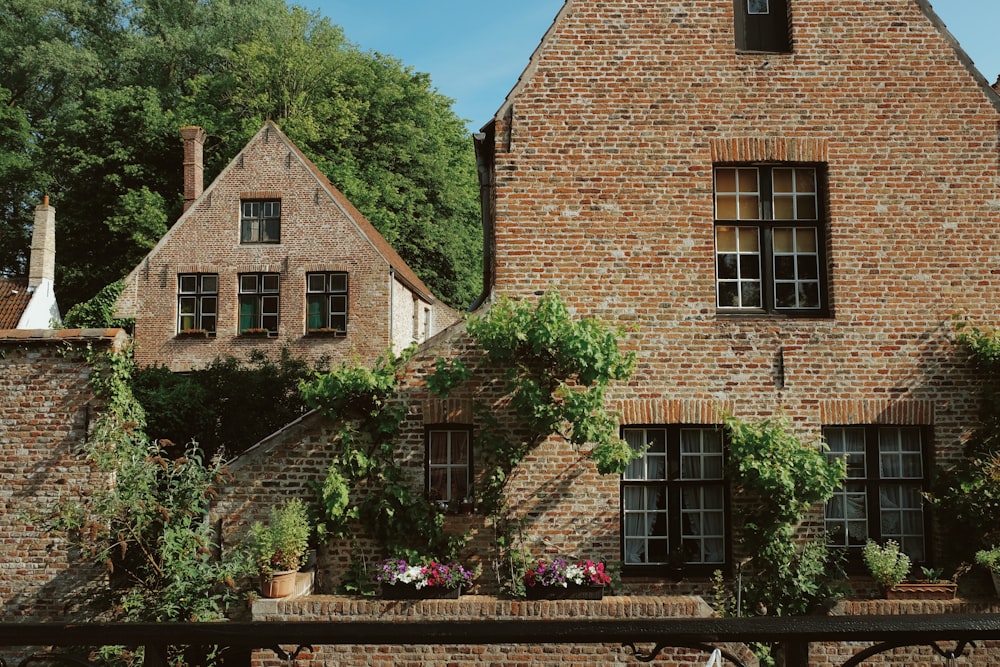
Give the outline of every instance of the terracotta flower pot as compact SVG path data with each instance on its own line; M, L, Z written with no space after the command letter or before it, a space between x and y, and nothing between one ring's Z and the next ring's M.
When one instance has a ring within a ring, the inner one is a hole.
M267 598L281 598L289 596L295 592L295 587L297 571L291 570L261 576L261 591L263 596Z

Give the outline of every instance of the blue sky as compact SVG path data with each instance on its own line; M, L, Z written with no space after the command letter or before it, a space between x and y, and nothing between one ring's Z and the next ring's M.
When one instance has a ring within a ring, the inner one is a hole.
M468 120L468 129L476 131L492 117L526 65L530 56L562 5L564 0L510 0L499 4L492 0L295 0L295 4L317 11L344 28L347 38L363 49L390 54L417 71L429 73L434 86L443 94L455 100L454 109L459 116ZM992 83L1000 72L1000 50L996 38L1000 25L1000 0L931 0L935 10L988 81Z

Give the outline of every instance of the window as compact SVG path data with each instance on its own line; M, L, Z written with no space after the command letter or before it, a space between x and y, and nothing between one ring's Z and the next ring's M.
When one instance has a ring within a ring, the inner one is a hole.
M273 273L255 273L239 275L239 334L266 333L272 337L277 334L278 328L279 306L279 274Z
M210 335L214 335L216 331L217 313L218 274L178 274L178 314L177 329L178 333L203 331Z
M430 428L427 433L427 493L429 498L435 501L460 502L471 497L471 431L468 427L456 428Z
M346 333L348 305L348 276L346 272L328 272L326 273L310 273L306 274L307 288L307 330L311 331L322 330L330 330L342 334Z
M280 243L281 200L254 200L241 202L241 243Z
M923 507L926 463L922 429L918 427L853 426L824 428L824 436L829 447L828 457L845 457L847 464L847 478L844 484L826 504L825 523L831 544L848 548L857 554L869 538L881 543L889 539L897 541L908 555L917 562L926 560L926 519Z
M716 567L726 561L726 490L723 478L723 431L715 427L673 426L665 427L623 429L623 437L632 447L640 450L648 445L643 456L630 463L621 480L621 502L623 518L623 564L628 569L632 566L700 565Z
M779 53L791 51L788 10L785 0L734 0L736 48L742 51L755 51Z
M715 225L717 308L721 312L818 316L826 313L824 277L822 208L818 170L814 166L728 166L715 168Z

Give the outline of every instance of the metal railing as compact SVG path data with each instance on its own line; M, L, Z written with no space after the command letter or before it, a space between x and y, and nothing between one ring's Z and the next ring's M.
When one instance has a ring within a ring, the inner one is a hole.
M140 624L34 623L0 624L0 647L90 647L122 645L145 648L145 666L156 667L166 665L167 646L225 646L222 657L226 667L248 667L254 649L270 649L284 659L294 659L300 648L326 645L477 645L618 644L628 649L638 661L652 661L664 648L685 648L708 652L725 645L757 642L781 644L786 667L807 667L810 643L873 642L843 663L842 667L855 667L868 657L898 647L929 646L944 660L961 656L978 641L1000 640L1000 615L942 614L935 615L645 619L611 620L501 620L392 622L255 622ZM723 650L723 656L734 665L745 667L739 657ZM281 646L297 646L296 651L286 651ZM64 664L83 664L67 659Z

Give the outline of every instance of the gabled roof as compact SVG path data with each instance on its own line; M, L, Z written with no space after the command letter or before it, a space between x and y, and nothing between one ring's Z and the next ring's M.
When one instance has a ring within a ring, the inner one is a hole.
M27 280L0 278L0 330L9 329L16 329L21 318L31 299L31 294L28 290Z
M279 139L315 179L316 183L329 198L332 204L338 208L395 273L395 277L428 303L434 304L437 300L430 290L371 223L329 180L318 168L280 129L276 124L268 120L247 144L193 203L125 279L126 285L135 284L137 275L150 258L155 256L173 235L198 208L198 202L211 197L213 191L230 170L240 163L242 153L264 133ZM116 306L116 315L125 317L134 316L131 311L135 304L126 287Z

